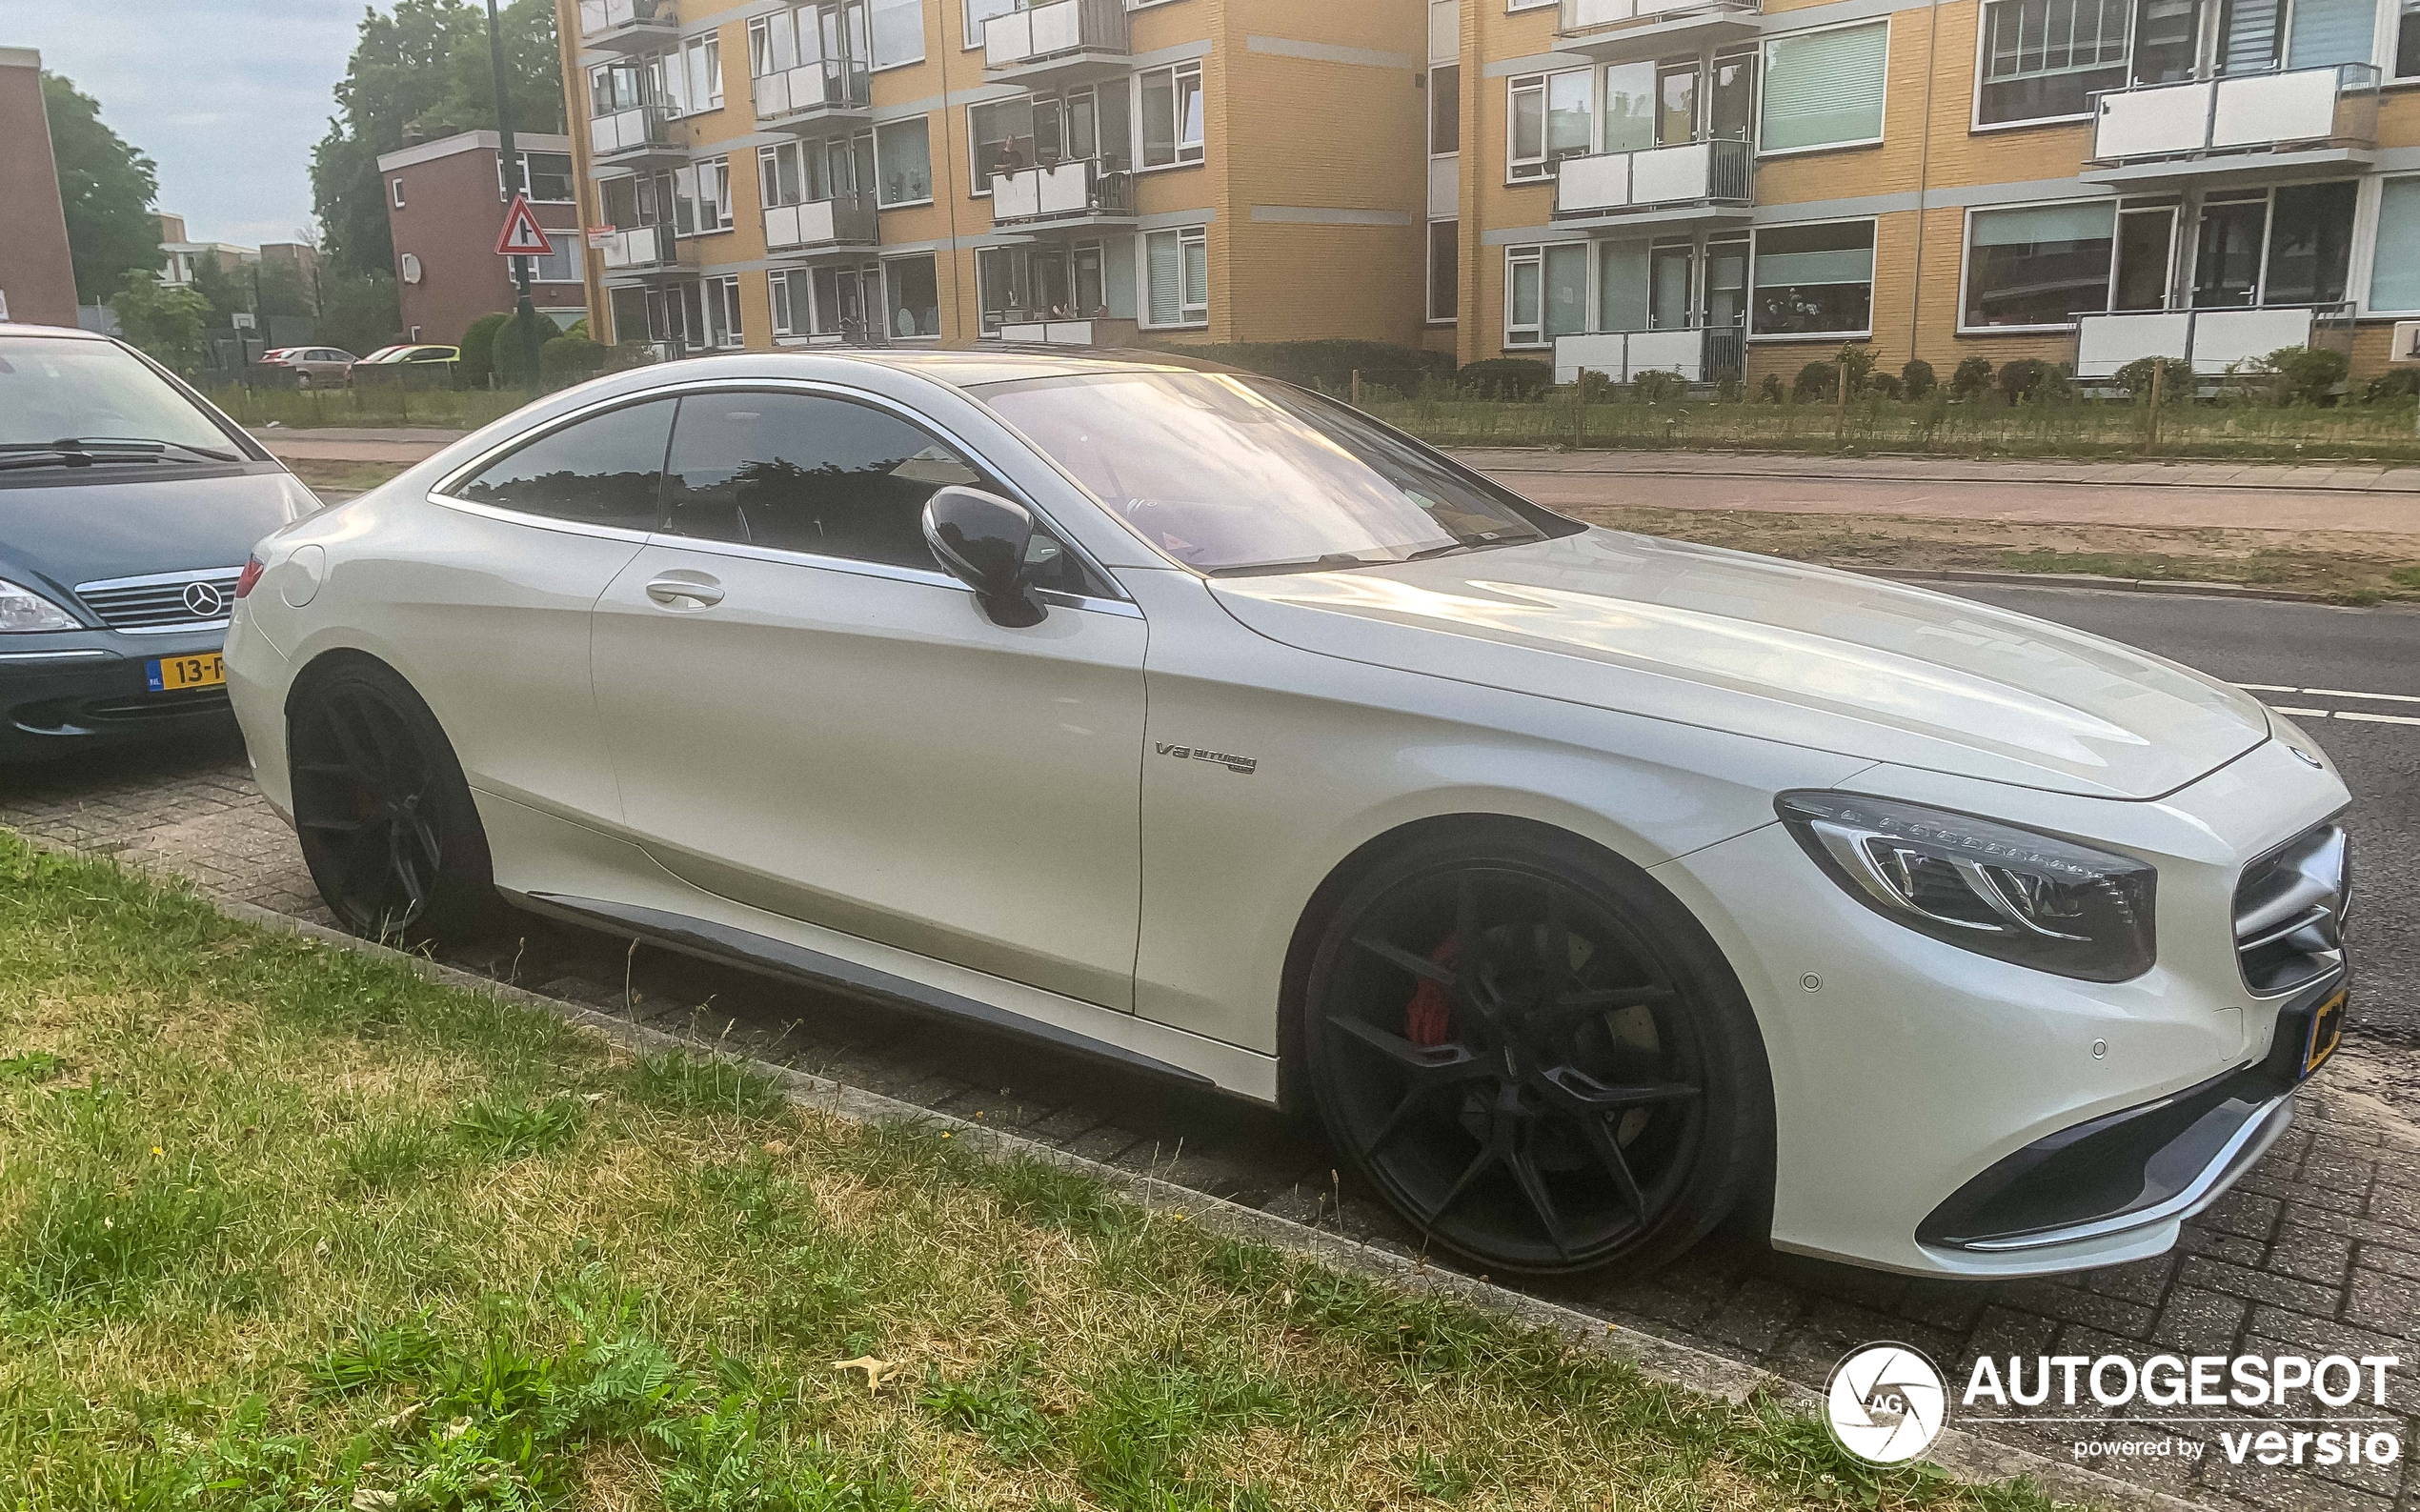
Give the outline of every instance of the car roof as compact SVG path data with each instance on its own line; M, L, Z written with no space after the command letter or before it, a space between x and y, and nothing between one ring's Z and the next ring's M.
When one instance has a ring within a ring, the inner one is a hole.
M76 327L49 326L30 323L0 323L0 337L19 336L26 337L65 338L108 341L112 338Z
M1066 349L1007 345L969 351L872 349L820 350L815 354L870 363L915 373L950 386L965 389L1023 380L1138 372L1230 371L1219 365L1175 353L1113 349L1084 349L1079 353Z

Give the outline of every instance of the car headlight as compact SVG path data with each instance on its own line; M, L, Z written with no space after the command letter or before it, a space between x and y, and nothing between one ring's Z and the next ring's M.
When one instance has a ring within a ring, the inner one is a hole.
M2062 976L2091 981L2121 982L2148 971L2155 959L2154 907L2156 869L2141 861L2015 826L1906 802L1820 791L1782 793L1775 802L1779 816L1819 867L1863 903L1903 925L1959 947Z
M49 598L7 580L0 578L0 633L58 631L83 628L79 621Z

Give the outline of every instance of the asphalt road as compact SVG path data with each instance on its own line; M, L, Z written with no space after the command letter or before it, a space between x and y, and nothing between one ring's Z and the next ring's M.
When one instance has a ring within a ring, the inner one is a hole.
M2257 697L2288 713L2336 761L2354 796L2347 825L2354 837L2356 891L2349 936L2356 970L2357 1037L2382 1048L2420 1049L2420 612L2069 589L1989 588L1961 584L1950 591L2131 644L2252 689Z

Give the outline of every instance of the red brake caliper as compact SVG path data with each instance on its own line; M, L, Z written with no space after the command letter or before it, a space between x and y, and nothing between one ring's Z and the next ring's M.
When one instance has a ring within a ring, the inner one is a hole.
M1441 984L1423 978L1407 1006L1404 1038L1417 1046L1427 1048L1446 1043L1452 1035L1452 1011L1446 989ZM1450 935L1430 953L1429 958L1439 966L1451 967L1459 955L1459 935Z

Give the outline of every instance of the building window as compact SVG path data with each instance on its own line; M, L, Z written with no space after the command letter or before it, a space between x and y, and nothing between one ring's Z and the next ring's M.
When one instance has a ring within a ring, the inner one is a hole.
M2346 298L2357 186L2351 179L2249 191L2211 192L2205 194L2196 242L2192 306L2197 309L2333 304Z
M1430 223L1428 237L1428 275L1427 318L1431 323L1452 323L1458 318L1459 282L1459 221L1446 220Z
M873 68L879 70L921 61L925 55L922 0L869 0L868 18Z
M405 208L405 192L404 180L399 177L392 180L392 202L393 207L397 209Z
M982 334L997 335L1003 324L1030 320L1081 320L1099 318L1106 313L1103 245L1095 241L1077 245L985 248L976 253Z
M1428 73L1429 106L1429 150L1432 155L1442 156L1460 153L1461 116L1460 66L1439 66Z
M1138 77L1139 108L1142 135L1140 164L1144 169L1200 163L1204 160L1204 107L1201 65L1198 62L1142 71Z
M989 195L992 175L1015 172L1035 162L1034 97L1018 98L970 106L968 137L971 145L972 195Z
M1754 236L1752 334L1861 336L1870 333L1876 222L1870 220L1760 229Z
M2371 312L2420 312L2420 177L2387 179L2381 186L2377 232L2369 303Z
M1882 140L1889 24L1885 21L1772 38L1765 43L1765 75L1759 151L1772 153L1874 143Z
M687 303L687 328L692 338L713 348L737 348L744 343L736 275L707 278L694 286Z
M729 157L718 157L676 170L673 173L676 200L675 232L679 235L709 234L733 230L734 222Z
M2059 326L2068 324L2077 312L2107 309L2114 244L2115 206L2105 200L1978 212L1969 216L1963 324L1966 328Z
M717 34L710 33L688 41L682 49L682 71L686 89L682 97L689 112L699 112L721 108L725 101Z
M875 132L877 166L877 203L885 208L932 202L933 195L928 117L919 116L878 125Z
M2125 85L2131 0L1987 0L1983 12L1976 122L1985 125L2077 117L2089 114L2092 92Z
M1020 8L1020 0L964 0L965 47L978 48L984 46L985 23L993 17L1007 14Z
M2405 0L2400 11L2398 29L2394 50L2394 76L2398 78L2420 78L2420 0Z
M1575 242L1544 246L1518 247L1507 249L1505 347L1544 347L1556 336L1581 333L1586 329L1589 245Z
M1209 304L1205 230L1198 228L1146 233L1143 238L1146 287L1145 324L1154 327L1200 326L1208 323Z
M882 264L887 314L891 334L898 338L938 337L940 333L937 261L932 253L888 260Z
M534 283L579 283L582 279L578 234L574 229L552 232L549 237L555 250L546 255L530 259L531 279Z
M574 204L572 157L568 153L521 152L522 180L532 203ZM500 153L496 161L499 201L508 200L512 192Z
M1564 157L1584 154L1591 151L1592 69L1515 77L1508 81L1508 130L1507 178L1515 181L1548 177L1555 163Z

